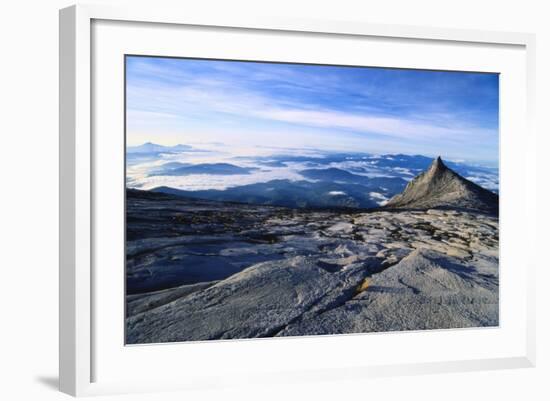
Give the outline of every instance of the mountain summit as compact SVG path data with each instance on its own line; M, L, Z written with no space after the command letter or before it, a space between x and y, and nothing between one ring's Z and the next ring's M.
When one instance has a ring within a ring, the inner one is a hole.
M386 204L385 208L408 208L415 209L438 208L455 208L475 210L492 213L498 213L498 195L493 193L466 179L447 167L438 156L427 170L411 180L402 193L395 196Z

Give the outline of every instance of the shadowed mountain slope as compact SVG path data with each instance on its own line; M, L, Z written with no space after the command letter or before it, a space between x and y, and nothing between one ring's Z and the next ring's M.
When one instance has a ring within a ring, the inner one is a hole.
M432 162L429 169L417 176L410 182L402 193L391 198L385 207L390 208L407 208L414 209L437 208L457 208L494 213L498 213L498 204L499 196L464 178L447 167L439 157Z

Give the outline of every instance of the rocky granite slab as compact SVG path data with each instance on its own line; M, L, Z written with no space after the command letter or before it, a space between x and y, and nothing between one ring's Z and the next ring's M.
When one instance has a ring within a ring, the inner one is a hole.
M395 265L377 274L371 276L361 292L338 307L289 325L277 335L284 336L344 333L360 333L399 330L415 330L478 327L497 326L499 321L498 284L498 268L493 264L488 266L465 263L460 259L427 249L418 249Z
M498 325L498 216L477 211L444 209L375 211L345 210L302 210L195 200L173 196L132 191L128 193L127 272L127 341L133 343L241 338L306 334L488 326Z

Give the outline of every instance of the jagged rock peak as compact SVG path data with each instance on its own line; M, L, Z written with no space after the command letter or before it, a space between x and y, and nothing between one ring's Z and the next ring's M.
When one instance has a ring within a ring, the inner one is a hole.
M456 208L477 210L494 213L498 212L498 196L461 176L446 166L439 155L426 171L420 174L410 182L402 193L395 196L387 203L386 208L410 208L415 209L438 208Z
M441 158L441 156L439 156L435 159L434 159L432 163L430 168L433 169L446 168L446 167Z
M433 160L430 166L426 172L426 173L437 174L445 172L445 171L449 170L449 169L444 163L440 156L439 156Z

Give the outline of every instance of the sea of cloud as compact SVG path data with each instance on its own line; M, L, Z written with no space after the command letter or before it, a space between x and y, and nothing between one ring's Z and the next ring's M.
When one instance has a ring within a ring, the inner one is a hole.
M310 149L277 148L251 149L247 152L235 152L221 144L199 144L195 151L175 152L168 151L154 154L127 165L127 187L148 190L163 186L190 191L212 189L223 190L228 188L277 180L304 181L314 181L303 176L300 171L313 168L318 169L335 168L366 177L399 177L409 181L423 170L406 165L407 161L396 155L362 154L363 155L352 154L335 158L326 152ZM178 162L188 164L202 164L225 163L253 169L249 174L218 175L214 174L164 175L151 174L165 163ZM460 173L470 180L490 190L498 192L498 169L482 168L455 161L454 166L460 168ZM382 205L387 199L382 193L374 192L370 195ZM296 160L296 158L307 158L307 160Z

